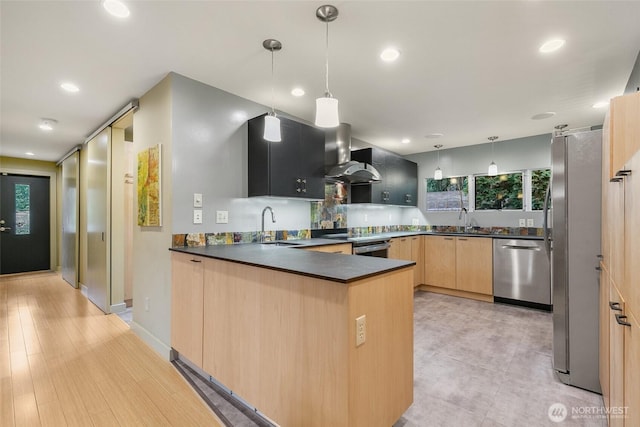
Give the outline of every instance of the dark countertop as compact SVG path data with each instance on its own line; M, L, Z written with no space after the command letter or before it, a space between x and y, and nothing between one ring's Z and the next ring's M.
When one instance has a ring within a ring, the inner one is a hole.
M302 250L294 250L293 248L304 246L320 246L328 244L337 244L345 242L326 239L311 239L306 241L298 240L293 242L304 244L293 246L281 246L274 244L262 244L258 243L199 247L169 248L173 251L271 269L343 283L348 283L392 271L415 265L413 261L396 260L363 256L336 254Z
M472 237L486 237L502 239L514 239L537 240L543 240L543 236L527 235L501 234L497 234L478 232L470 232L466 233L462 232L445 232L411 231L398 231L392 232L373 233L369 235L365 234L350 237L345 240L321 238L322 239L310 239L313 240L333 241L333 243L340 242L349 242L353 243L360 242L373 241L383 239L388 239L398 237L414 236L419 235L449 236Z

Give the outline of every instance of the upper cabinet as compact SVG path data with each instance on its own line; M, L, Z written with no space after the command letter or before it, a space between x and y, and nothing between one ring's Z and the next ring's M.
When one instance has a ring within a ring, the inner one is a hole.
M616 175L624 174L624 170L629 169L625 165L630 160L634 153L640 149L640 114L640 92L638 92L612 98L610 108L610 134L611 140L615 142L611 145L610 160L610 178Z
M281 134L281 142L269 142L263 139L264 127L264 115L248 120L248 196L269 196L311 199L324 199L324 158L325 136L324 131L280 116Z
M417 206L418 181L417 176L417 164L397 155L378 148L368 148L351 152L351 159L372 164L380 172L382 181L378 183L359 185L352 185L351 190L351 203L370 203L409 206Z

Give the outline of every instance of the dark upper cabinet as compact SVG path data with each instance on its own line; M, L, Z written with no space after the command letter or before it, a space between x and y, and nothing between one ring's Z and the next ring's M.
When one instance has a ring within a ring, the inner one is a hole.
M417 193L418 189L417 172L417 164L397 155L378 148L368 148L351 152L351 159L372 164L381 174L382 181L378 183L351 186L351 203L364 203L385 204L405 206L417 206Z
M324 156L325 136L324 131L302 123L280 117L281 133L281 142L268 142L263 139L264 127L264 115L248 120L248 196L270 196L312 199L324 199Z

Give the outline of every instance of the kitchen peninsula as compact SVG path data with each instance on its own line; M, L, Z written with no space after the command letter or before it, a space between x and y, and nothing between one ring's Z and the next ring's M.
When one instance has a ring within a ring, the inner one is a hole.
M389 426L399 419L413 401L413 262L320 252L313 251L309 241L303 248L293 248L276 244L251 244L182 248L172 248L172 322L171 345L180 355L209 374L270 419L283 426Z

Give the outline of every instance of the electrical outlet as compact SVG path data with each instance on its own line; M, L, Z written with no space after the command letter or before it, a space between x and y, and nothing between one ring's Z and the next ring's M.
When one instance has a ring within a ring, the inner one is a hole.
M527 218L527 227L534 227L534 220L533 218L529 218L528 220Z
M363 345L366 340L366 315L363 315L357 318L356 319L356 346L358 346Z
M228 222L228 211L216 211L216 223L221 224L227 224Z
M520 219L519 220L519 227L525 227L526 225L526 219L522 218Z
M202 194L198 193L194 193L193 203L193 207L200 207L200 209L203 205L203 201Z
M149 297L145 297L144 300L144 310L148 312L150 308L150 299Z
M417 218L412 218L412 225L414 226L418 226L419 224L419 219Z
M365 223L368 222L368 216L365 212L364 217L364 221Z
M196 224L202 224L203 220L202 219L202 210L200 209L194 209L193 212L193 223Z

